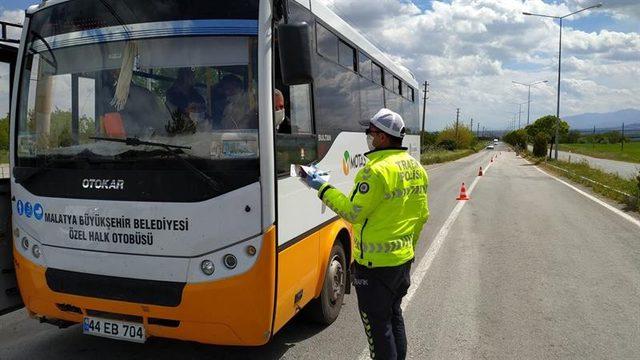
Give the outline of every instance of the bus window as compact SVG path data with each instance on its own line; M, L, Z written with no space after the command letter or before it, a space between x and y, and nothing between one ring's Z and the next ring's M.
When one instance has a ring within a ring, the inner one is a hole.
M4 164L8 162L9 140L9 110L10 104L9 100L10 86L10 67L8 63L0 62L0 138L0 163ZM0 178L4 178L4 170L0 174Z
M380 85L384 84L383 83L382 78L383 80L383 70L380 66L373 62L372 67L372 80L376 83Z
M394 76L393 79L393 91L398 94L401 95L402 95L402 88L400 79Z
M332 33L323 26L319 24L316 24L317 42L317 49L318 53L322 55L333 61L338 62L338 38Z
M349 45L342 41L339 41L339 64L355 72L355 50Z
M9 91L10 69L9 64L4 62L0 62L0 119L2 119L6 116L8 116L9 110Z
M290 101L291 107L290 112L290 116L292 128L292 134L313 134L313 127L311 115L311 98L310 85L306 84L304 85L290 86Z
M384 84L386 88L392 91L394 90L394 78L392 74L386 70L384 70Z
M359 54L359 68L358 70L360 74L364 77L368 79L372 79L372 62L370 58L365 54L361 52Z
M276 168L277 172L280 176L289 174L291 164L309 164L317 159L317 142L315 132L313 127L311 89L309 84L291 86L281 90L285 98L285 121L277 128L276 141Z

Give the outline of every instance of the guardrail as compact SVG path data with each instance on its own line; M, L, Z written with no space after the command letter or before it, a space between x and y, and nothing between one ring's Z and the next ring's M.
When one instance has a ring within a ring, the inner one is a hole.
M635 196L621 191L613 188L609 186L580 175L577 174L571 171L558 167L547 162L545 164L556 169L570 174L574 176L582 179L596 185L607 189L629 198L635 198Z

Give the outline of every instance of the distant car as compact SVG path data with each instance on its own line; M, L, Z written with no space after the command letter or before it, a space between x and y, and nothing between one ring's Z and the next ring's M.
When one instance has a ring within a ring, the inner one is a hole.
M496 145L499 141L497 138L493 140L495 144L496 142Z
M495 148L494 145L490 144L485 148L490 149L494 149Z

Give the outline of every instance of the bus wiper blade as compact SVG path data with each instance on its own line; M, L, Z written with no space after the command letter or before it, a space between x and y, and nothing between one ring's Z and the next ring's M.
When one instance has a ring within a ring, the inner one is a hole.
M106 141L114 142L123 143L127 145L136 147L137 146L150 146L161 147L167 149L186 149L190 150L192 148L189 146L176 145L147 141L141 140L137 138L117 138L95 137L88 137L93 140Z
M163 148L168 153L181 162L186 167L195 174L197 175L209 185L214 191L219 192L220 188L219 184L209 176L200 170L183 157L176 151L173 149L191 149L190 146L173 145L164 143L153 142L141 140L137 138L127 138L123 139L119 138L89 137L89 138L94 140L116 142L135 147L140 146L149 146Z
M53 157L45 160L42 165L34 168L32 167L14 167L13 172L16 182L20 184L24 183L37 176L51 170L51 166L58 163L69 162L74 162L81 161L85 163L88 163L93 160L97 160L86 154L80 153L70 157Z

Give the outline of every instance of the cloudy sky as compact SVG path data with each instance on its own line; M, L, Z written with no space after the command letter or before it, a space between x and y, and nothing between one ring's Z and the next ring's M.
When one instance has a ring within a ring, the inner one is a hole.
M396 60L412 70L420 82L429 81L431 90L427 113L427 129L439 129L455 120L456 108L460 108L462 121L469 122L470 118L489 129L505 129L519 109L518 104L527 101L527 87L513 85L512 81L527 83L544 80L550 81L532 88L531 119L555 112L558 51L558 24L554 20L521 15L523 11L553 15L563 15L598 2L594 0L544 1L540 0L460 0L442 1L420 0L321 0ZM563 35L563 65L561 115L566 116L589 112L606 112L629 108L640 108L640 0L602 0L603 8L581 13L565 20ZM25 8L30 2L22 0L3 0L0 6L0 19L14 21L21 19L20 8ZM0 113L6 112L3 108L2 91L0 86ZM522 122L526 123L526 103L522 108ZM0 66L0 77L4 75Z

